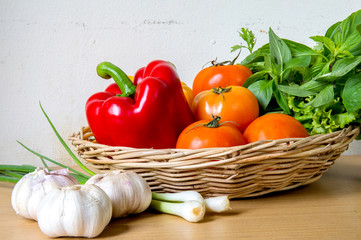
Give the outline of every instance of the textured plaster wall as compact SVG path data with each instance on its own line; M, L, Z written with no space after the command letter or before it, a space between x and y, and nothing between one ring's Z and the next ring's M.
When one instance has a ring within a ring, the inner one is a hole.
M175 1L143 1L137 0L123 1L78 1L0 0L0 129L0 163L27 164L41 165L39 159L22 148L15 140L19 140L35 150L56 160L71 161L56 138L41 112L38 104L40 100L62 136L66 138L86 124L84 105L88 97L93 93L104 89L110 83L96 76L95 68L98 63L105 60L115 63L130 75L153 59L164 59L173 62L177 67L181 80L190 85L198 71L210 60L230 60L236 55L230 52L230 47L239 43L238 31L244 26L253 30L257 38L257 48L267 42L269 26L280 36L312 46L313 42L308 36L324 34L325 30L333 23L343 19L353 12L361 8L360 0L333 1L329 0L309 0L297 1L275 0L270 1L264 0L246 1L242 0L204 1L179 0ZM361 142L353 142L347 154L361 154ZM239 59L247 55L245 50Z

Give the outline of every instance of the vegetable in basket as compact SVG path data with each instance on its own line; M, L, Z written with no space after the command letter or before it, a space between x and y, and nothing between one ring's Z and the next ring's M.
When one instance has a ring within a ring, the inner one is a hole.
M181 81L182 87L182 89L188 103L191 108L192 106L192 105L194 98L193 92L192 90L186 83L182 82Z
M287 138L303 138L309 136L308 132L300 122L291 116L285 114L279 113L270 113L263 115L252 122L246 129L243 134L245 138L248 143L255 142L262 140L273 140Z
M207 90L220 87L224 88L231 85L242 86L249 76L250 77L252 75L252 71L248 67L241 65L235 63L241 52L242 48L247 48L251 53L255 44L255 39L253 33L247 29L243 29L239 34L243 39L247 39L248 46L246 47L239 45L233 47L232 51L240 50L237 56L231 61L226 61L219 63L215 61L211 61L212 66L202 69L196 76L193 82L192 90L193 90L194 97L201 92Z
M310 37L318 44L312 48L296 42L278 37L270 28L269 33L269 42L248 56L240 63L250 68L254 74L247 79L243 86L252 91L256 96L261 106L262 114L268 112L281 112L293 116L302 123L311 135L330 133L341 129L351 124L359 125L361 120L361 11L360 9L343 20L332 25L326 32L324 36L314 36Z
M239 130L243 132L248 125L259 116L259 107L257 99L251 91L241 86L229 86L224 88L220 87L209 90L203 91L196 96L193 102L192 109L196 120L212 120L212 116L220 116L223 121L234 121Z
M230 86L231 85L242 86L248 77L252 75L252 73L250 69L242 65L235 65L231 64L231 65L216 64L212 66L202 69L196 76L193 83L193 91L194 97L201 92L207 90L214 88Z
M118 89L113 87L108 91L96 93L89 98L86 104L86 114L89 125L98 143L114 146L124 146L142 148L171 148L175 147L177 138L181 131L188 125L194 121L194 117L183 93L181 83L174 67L171 63L160 60L150 62L146 67L144 67L138 70L134 77L134 83L130 81L127 75L118 67L108 62L103 62L98 65L97 70L98 75L105 79L112 78L117 83Z
M237 123L229 121L220 122L221 117L217 116L213 116L213 120L200 120L193 123L186 127L182 132L179 137L177 141L176 147L182 149L195 149L217 147L228 147L247 144L244 137L237 127Z

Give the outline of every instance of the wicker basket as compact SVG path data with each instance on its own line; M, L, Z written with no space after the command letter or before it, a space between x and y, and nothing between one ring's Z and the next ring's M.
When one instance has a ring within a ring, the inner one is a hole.
M342 153L347 150L349 145L360 132L360 128L351 126L340 131L328 134L315 135L305 138L285 139L269 141L261 141L245 145L233 147L192 150L176 149L140 149L125 147L112 147L96 143L89 127L85 127L78 133L74 134L69 139L82 159L93 166L89 167L98 173L116 169L131 170L137 172L148 182L152 190L158 192L177 192L187 190L196 190L206 197L224 195L228 195L232 198L254 197L277 191L286 190L311 183L319 179Z

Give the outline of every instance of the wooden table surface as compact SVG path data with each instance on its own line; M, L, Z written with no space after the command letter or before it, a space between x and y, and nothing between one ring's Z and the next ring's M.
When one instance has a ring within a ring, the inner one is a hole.
M190 223L178 217L169 215L156 213L149 210L137 215L113 220L97 238L102 239L186 239L215 239L219 240L228 239L344 239L361 239L361 156L341 156L335 163L317 182L292 190L255 198L234 200L231 201L232 210L222 214L207 214L202 222L196 223ZM41 232L36 221L24 219L14 213L10 202L11 192L14 184L6 183L0 183L0 239L10 240L15 239L50 239Z

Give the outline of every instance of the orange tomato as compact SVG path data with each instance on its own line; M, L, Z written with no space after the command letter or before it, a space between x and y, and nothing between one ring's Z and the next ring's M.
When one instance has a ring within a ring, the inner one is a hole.
M300 122L291 116L285 114L279 113L270 113L260 117L255 120L248 126L244 132L244 136L248 143L255 142L261 140L273 140L285 138L301 138L309 136L308 132Z
M233 146L242 145L246 143L246 141L241 132L231 123L219 123L220 117L216 116L212 121L202 120L195 122L191 124L183 130L178 138L175 148L188 149L210 148L213 147L229 147Z
M211 89L215 87L224 87L234 85L238 86L242 86L248 77L252 75L252 71L248 68L242 65L216 65L214 66L208 67L201 70L196 76L193 82L193 95L195 96L202 91Z
M183 82L181 82L182 86L183 92L190 107L192 106L193 100L194 98L192 89L185 83Z
M225 88L220 88L204 91L198 94L194 99L192 106L192 110L197 121L202 119L211 120L212 116L220 116L223 121L232 121L236 123L239 130L243 132L249 124L259 116L259 106L256 98L253 93L249 90L241 86L232 86Z

